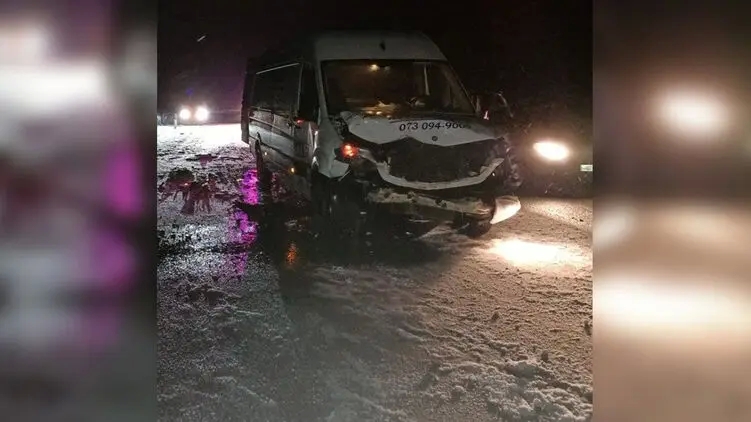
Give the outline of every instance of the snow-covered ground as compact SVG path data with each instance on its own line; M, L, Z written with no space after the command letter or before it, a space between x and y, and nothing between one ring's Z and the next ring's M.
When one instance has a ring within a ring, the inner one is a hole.
M305 212L294 198L279 194L276 202L260 200L250 148L239 141L240 131L236 124L185 128L159 127L158 147L160 181L204 178L206 185L194 184L196 203L171 194L167 183L159 209L160 263L158 269L159 352L158 393L161 421L585 421L592 419L592 301L591 200L524 199L521 214L495 227L484 239L473 240L440 228L413 242L373 238L358 248L338 248L307 233Z

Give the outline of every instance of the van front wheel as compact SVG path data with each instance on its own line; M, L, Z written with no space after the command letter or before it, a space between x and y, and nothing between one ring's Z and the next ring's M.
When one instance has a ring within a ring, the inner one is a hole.
M469 222L469 224L461 230L462 233L469 237L474 239L482 237L486 234L491 230L492 226L489 219L487 220L474 220Z
M311 177L311 201L313 212L314 229L318 232L323 232L348 237L359 237L363 231L364 221L359 204L339 189L334 182L315 172Z
M253 150L254 148L254 156L256 163L256 170L260 188L261 188L262 192L267 193L271 193L271 183L272 177L270 171L266 165L263 154L260 144L260 140L255 140Z
M264 165L262 151L260 147L260 142L259 140L255 140L253 149L254 151L254 159L255 157L257 171L260 173L265 167Z

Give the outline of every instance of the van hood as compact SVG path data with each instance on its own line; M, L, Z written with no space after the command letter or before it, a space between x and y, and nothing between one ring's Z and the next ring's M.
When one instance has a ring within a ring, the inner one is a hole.
M350 133L369 142L382 145L408 138L414 139L425 144L443 146L452 146L476 142L496 138L495 130L476 117L434 115L396 119L383 116L371 116L343 111L338 117L341 119L340 124L345 125Z

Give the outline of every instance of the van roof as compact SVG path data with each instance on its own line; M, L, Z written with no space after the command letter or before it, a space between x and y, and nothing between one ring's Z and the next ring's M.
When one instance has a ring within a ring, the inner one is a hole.
M314 63L331 60L404 60L409 59L446 61L445 57L438 47L423 33L416 31L328 31L302 37L287 43L280 48L270 49L255 61L255 65L258 70L270 68L297 60L303 60Z

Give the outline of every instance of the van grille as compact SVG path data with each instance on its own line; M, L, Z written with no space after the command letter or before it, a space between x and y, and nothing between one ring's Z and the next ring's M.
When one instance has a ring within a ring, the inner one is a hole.
M412 138L407 138L388 145L384 152L392 176L399 177L412 182L446 182L478 175L490 155L494 144L497 140L492 139L485 141L448 147L422 143Z

